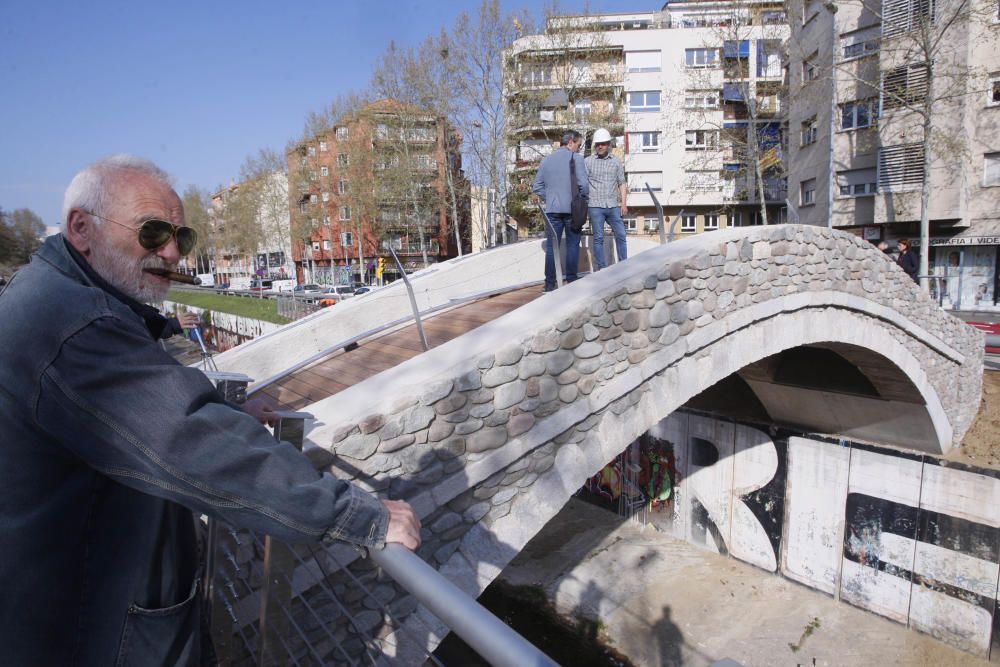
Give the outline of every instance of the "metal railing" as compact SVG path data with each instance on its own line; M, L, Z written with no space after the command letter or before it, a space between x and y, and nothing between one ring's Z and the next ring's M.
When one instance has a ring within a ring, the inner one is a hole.
M330 545L290 545L209 519L208 526L208 559L204 591L211 611L211 633L221 665L276 665L381 664L384 646L411 642L408 654L440 664L425 648L432 629L422 628L413 600L427 609L491 664L505 667L550 666L557 664L424 562L418 555L398 545L367 551L368 558L358 558L359 552L341 542ZM302 448L306 413L280 413L274 436Z

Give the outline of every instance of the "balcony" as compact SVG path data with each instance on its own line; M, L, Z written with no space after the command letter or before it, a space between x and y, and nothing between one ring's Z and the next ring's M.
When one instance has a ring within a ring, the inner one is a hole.
M422 255L422 250L419 241L415 242L410 241L404 242L400 239L390 240L386 239L381 242L381 249L388 251L390 246L396 251L397 255L405 256L416 255ZM426 251L429 255L437 255L440 251L440 246L438 240L432 240L424 244Z

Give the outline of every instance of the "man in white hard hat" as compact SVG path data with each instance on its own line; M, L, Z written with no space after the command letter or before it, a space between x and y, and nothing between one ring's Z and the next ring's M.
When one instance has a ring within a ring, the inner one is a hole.
M589 206L589 217L593 233L593 249L597 271L606 267L604 248L604 222L609 224L614 235L618 261L624 261L627 256L627 247L623 216L627 214L627 183L623 166L619 159L610 154L612 139L609 130L600 127L594 134L592 142L593 153L584 160L588 174L590 191Z

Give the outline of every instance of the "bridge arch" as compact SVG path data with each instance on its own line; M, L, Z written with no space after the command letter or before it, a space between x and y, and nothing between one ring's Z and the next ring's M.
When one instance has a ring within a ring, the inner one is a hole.
M792 349L820 347L853 355L865 352L881 366L866 369L874 387L901 387L899 397L835 394L834 420L848 421L861 400L868 411L873 400L889 413L906 404L910 420L899 445L940 453L960 440L976 411L981 387L983 335L942 312L902 271L871 245L849 234L801 226L772 226L714 232L649 251L539 299L479 329L309 407L320 423L308 437L319 458L328 452L334 474L348 468L373 489L411 500L427 526L423 556L476 596L589 477L634 440L693 397L743 369Z

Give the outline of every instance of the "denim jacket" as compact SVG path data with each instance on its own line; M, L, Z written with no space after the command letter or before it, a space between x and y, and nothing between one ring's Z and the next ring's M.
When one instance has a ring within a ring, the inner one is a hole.
M291 542L339 539L367 546L383 544L389 516L378 499L354 486L318 472L293 446L277 442L255 419L227 405L200 371L180 365L163 351L130 300L116 293L76 260L60 234L49 238L29 265L20 270L0 294L0 583L0 654L5 665L171 665L200 663L211 648L200 645L196 512Z

